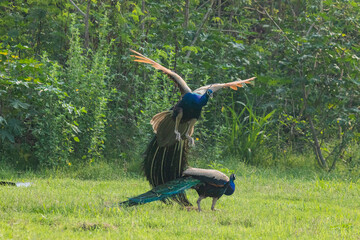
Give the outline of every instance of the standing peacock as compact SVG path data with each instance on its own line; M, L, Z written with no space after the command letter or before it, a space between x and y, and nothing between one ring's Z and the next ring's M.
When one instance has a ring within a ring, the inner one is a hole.
M147 63L151 65L156 69L160 70L167 74L175 83L179 87L181 94L181 98L179 102L169 110L156 114L150 122L152 125L155 135L152 139L145 152L144 167L145 176L152 186L157 186L180 177L187 166L187 144L194 145L194 141L192 137L194 126L200 116L202 108L206 105L210 97L212 97L213 93L225 87L229 87L235 90L247 83L255 79L255 77L245 80L240 80L227 83L218 83L204 86L193 91L189 88L184 80L177 74L154 61L133 50L129 50L137 55L131 55L137 59L133 60L137 62ZM176 195L176 199L181 203L185 205L190 205L184 194Z
M221 172L216 170L193 168L189 168L183 172L183 176L179 178L157 186L151 190L143 194L130 198L126 201L120 203L121 206L132 206L160 200L164 201L165 200L184 193L185 190L192 188L196 190L199 196L197 201L198 211L201 211L200 203L202 199L209 197L213 198L211 209L215 211L215 205L217 201L223 194L228 195L232 195L235 190L234 179L235 181L235 175L231 174L230 178Z

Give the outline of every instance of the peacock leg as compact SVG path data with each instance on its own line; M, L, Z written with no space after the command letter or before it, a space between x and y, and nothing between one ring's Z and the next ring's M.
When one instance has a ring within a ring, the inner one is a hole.
M196 120L198 119L194 118L189 121L189 125L187 131L185 135L189 142L190 147L191 146L195 146L195 144L194 139L190 136L192 133L192 131L196 122L198 121Z
M219 198L215 198L214 196L212 203L211 210L215 211L216 209L215 210L215 205L218 199Z
M182 108L179 108L178 114L177 114L175 122L175 127L174 132L176 136L176 140L179 141L181 140L181 135L178 130L178 127L182 118L183 114Z
M199 213L201 210L200 204L201 200L205 198L206 197L200 196L199 197L197 201L198 209Z

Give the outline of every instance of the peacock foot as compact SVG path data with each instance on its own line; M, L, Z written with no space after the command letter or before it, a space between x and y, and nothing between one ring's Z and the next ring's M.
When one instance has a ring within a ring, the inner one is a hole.
M188 135L186 135L187 138L189 142L189 144L192 148L193 147L195 146L195 142L193 138Z
M179 141L181 140L181 135L176 129L174 132L176 136L176 140Z
M188 211L196 211L199 209L197 207L191 206L185 206L185 209Z

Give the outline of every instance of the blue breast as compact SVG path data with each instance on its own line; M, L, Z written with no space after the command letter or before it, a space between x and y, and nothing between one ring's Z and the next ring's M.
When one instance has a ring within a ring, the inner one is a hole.
M232 195L234 193L235 189L235 183L232 181L230 181L230 183L225 192L225 195Z
M183 110L183 114L182 121L187 121L194 118L198 119L199 118L201 113L202 107L206 105L208 101L208 97L206 94L202 95L197 94L193 93L186 93L180 101L176 106L177 107L181 107Z

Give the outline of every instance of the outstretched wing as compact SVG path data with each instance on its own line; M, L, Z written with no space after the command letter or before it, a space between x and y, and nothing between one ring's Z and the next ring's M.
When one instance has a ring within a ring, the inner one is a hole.
M238 86L239 88L243 87L243 84L249 83L253 80L257 77L253 77L245 80L239 80L227 83L217 83L204 86L199 88L192 92L195 93L202 95L209 89L210 89L214 92L226 87L229 87L234 90L237 90Z
M191 92L191 90L186 83L179 75L172 71L164 67L158 63L150 59L135 51L131 49L129 50L137 55L130 55L136 58L134 61L138 62L147 63L151 65L156 69L161 70L169 76L175 83L180 90L181 94L183 95L186 93Z

